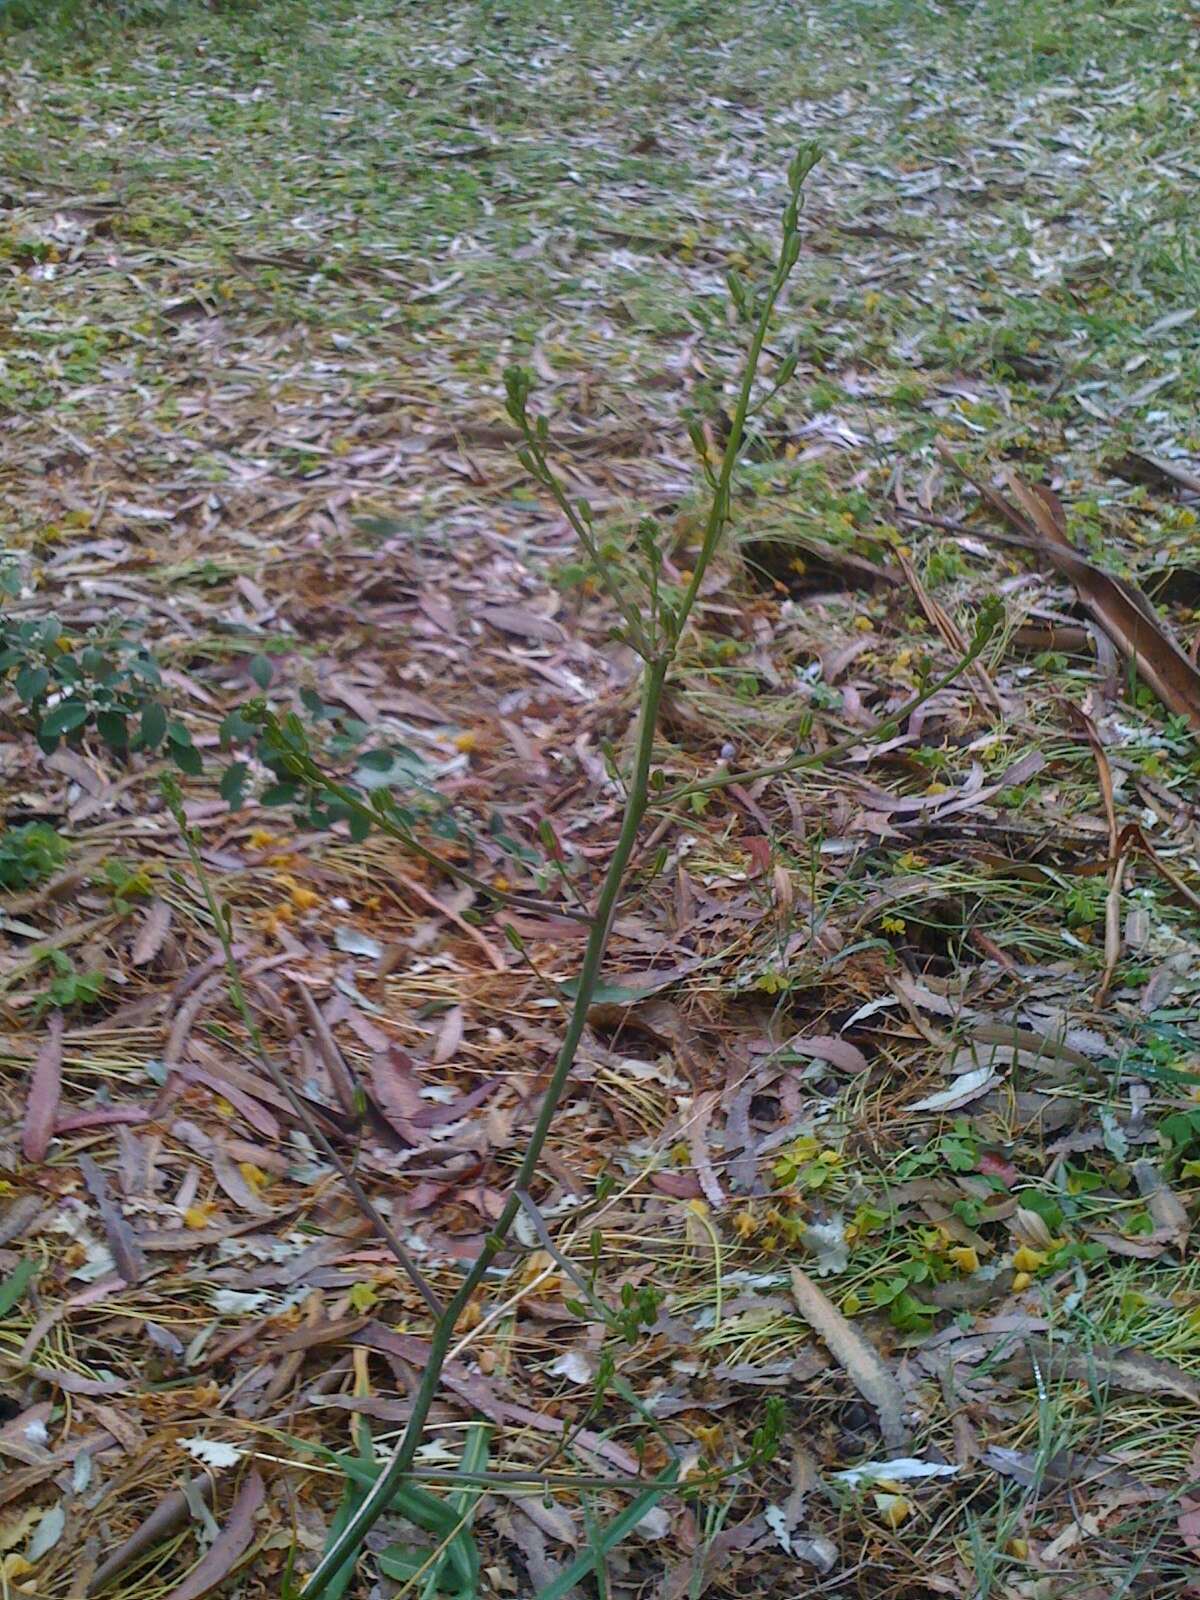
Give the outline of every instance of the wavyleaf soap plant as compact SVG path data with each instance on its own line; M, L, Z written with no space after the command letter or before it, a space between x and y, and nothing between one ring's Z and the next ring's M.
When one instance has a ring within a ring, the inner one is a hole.
M522 1161L497 1221L452 1298L434 1322L428 1359L413 1399L410 1417L392 1458L325 1551L303 1590L305 1600L321 1600L362 1549L365 1539L413 1469L459 1319L507 1241L534 1178L572 1070L600 979L613 918L644 818L651 806L742 779L743 774L726 774L666 792L654 764L655 738L664 691L680 644L729 521L735 474L744 444L748 419L789 377L795 360L784 358L767 386L759 386L759 366L775 308L800 253L799 213L803 186L820 153L805 145L790 163L779 250L768 283L757 293L733 274L728 282L732 302L748 334L747 355L720 463L711 462L702 433L694 433L710 495L699 548L687 584L667 584L660 531L651 519L642 521L629 548L608 540L585 501L570 496L551 463L547 420L530 412L531 379L522 369L505 374L507 412L522 436L520 458L532 476L555 501L578 538L582 563L617 612L616 635L642 658L640 696L630 770L624 775L625 799L620 827L595 904L585 915L589 932L561 1043ZM376 825L407 844L414 843L411 817L397 814L383 791L366 798L327 779L304 745L302 729L259 708L258 721L280 782L295 782L327 797L359 834ZM982 617L969 650L950 675L922 686L913 706L935 693L980 653L996 621L992 614ZM830 760L842 747L816 754L801 753L750 776L767 776ZM654 1498L670 1490L672 1477L645 1487ZM888 722L891 730L912 707L906 707Z

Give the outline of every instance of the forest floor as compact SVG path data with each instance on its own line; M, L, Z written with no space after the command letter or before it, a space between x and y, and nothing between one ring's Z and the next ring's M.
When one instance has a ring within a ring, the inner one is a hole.
M718 439L745 343L724 280L769 272L790 156L811 138L826 152L808 185L802 254L768 347L799 354L794 379L761 410L739 471L731 529L670 686L657 760L673 784L850 740L846 757L653 813L614 927L605 985L527 1217L463 1326L419 1463L437 1493L465 1454L494 1472L563 1474L553 1489L457 1487L443 1555L416 1578L401 1503L343 1592L611 1596L1165 1597L1195 1594L1200 1538L1200 1060L1200 696L1191 659L1200 641L1200 13L1145 0L623 5L315 0L23 27L23 0L0 10L0 536L9 558L5 637L96 669L132 638L157 660L205 875L228 910L246 997L297 1091L442 1294L482 1242L519 1160L560 1034L583 925L558 911L507 910L377 834L358 842L218 788L221 720L258 693L336 730L327 757L348 773L364 740L425 793L426 843L498 887L564 908L591 900L616 836L637 666L574 560L569 527L516 460L500 374L528 365L562 473L619 547L643 512L667 530L667 580L687 575L704 494L688 420ZM40 683L18 673L3 690L0 952L0 1571L5 1593L192 1599L235 1573L238 1594L278 1595L291 1548L303 1574L402 1424L430 1325L426 1309L262 1068L224 977L214 919L148 757L123 755L92 717L46 755L24 710ZM624 1539L605 1535L634 1493L602 1482L738 1462L775 1396L787 1421L775 1460L689 1495L659 1496ZM1054 490L1080 557L1065 566L975 490L1013 473ZM980 663L881 739L928 669L947 671L989 596L1006 612ZM1149 598L1136 664L1122 644L1117 576ZM628 1341L596 1307L646 1312ZM571 1569L600 1546L599 1576Z

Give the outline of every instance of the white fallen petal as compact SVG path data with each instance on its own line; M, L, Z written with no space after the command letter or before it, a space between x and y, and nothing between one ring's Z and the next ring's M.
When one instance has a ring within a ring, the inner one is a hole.
M194 1436L178 1440L179 1445L195 1459L208 1466L215 1468L232 1467L242 1459L243 1453L239 1448L225 1441Z
M829 1474L832 1478L854 1485L865 1482L889 1481L898 1482L930 1478L946 1477L956 1475L960 1469L957 1465L927 1462L916 1458L902 1457L886 1461L868 1463Z
M590 1383L594 1375L592 1366L584 1354L576 1350L569 1350L552 1362L548 1368L549 1374L562 1377L573 1383L580 1384Z
M334 942L340 952L377 959L382 955L382 946L378 941L350 926L337 926L334 931Z
M908 1112L949 1110L958 1108L977 1098L1000 1079L990 1066L983 1066L958 1076L950 1086L906 1107Z

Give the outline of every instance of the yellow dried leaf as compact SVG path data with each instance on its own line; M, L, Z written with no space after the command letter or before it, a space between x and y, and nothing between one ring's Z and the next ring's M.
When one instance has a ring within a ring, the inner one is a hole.
M1047 1258L1047 1252L1034 1250L1023 1244L1014 1253L1012 1260L1013 1268L1019 1273L1034 1273L1044 1264Z
M952 1248L947 1251L947 1258L963 1273L976 1273L980 1267L980 1263L977 1251L973 1246L960 1246Z
M239 1171L250 1188L256 1192L261 1191L269 1182L268 1175L261 1169L253 1163L247 1161L239 1163Z
M705 1454L712 1459L719 1451L723 1435L721 1423L716 1423L709 1425L697 1426L692 1429L693 1436L701 1446Z
M874 1499L882 1521L891 1529L895 1530L912 1514L913 1508L912 1504L903 1494L876 1493Z
M211 1203L206 1202L193 1205L187 1208L182 1216L186 1228L199 1231L207 1228L212 1218L215 1209Z
M318 893L308 888L298 885L291 889L291 904L301 913L313 910L321 904L321 898Z
M462 753L469 753L477 747L479 736L475 730L465 730L453 739L454 747Z
M359 1314L364 1314L368 1311L377 1303L379 1296L374 1286L367 1282L360 1281L352 1285L349 1291L348 1296L352 1308Z

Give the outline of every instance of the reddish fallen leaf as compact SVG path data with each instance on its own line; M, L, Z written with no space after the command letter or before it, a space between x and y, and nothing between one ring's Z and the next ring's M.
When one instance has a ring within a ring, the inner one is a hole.
M54 1126L54 1132L56 1136L93 1127L123 1124L133 1125L150 1121L150 1114L147 1110L136 1107L114 1107L75 1113L57 1120Z
M979 1157L978 1170L982 1175L994 1177L1007 1188L1011 1188L1019 1176L1016 1168L1001 1155L991 1152L983 1152Z
M765 876L771 869L771 843L768 838L760 835L755 835L743 839L742 844L754 865L757 876Z
M786 1047L788 1053L823 1061L839 1070L850 1073L859 1073L867 1070L870 1064L863 1052L847 1040L833 1036L814 1036L806 1038L795 1038L789 1041Z
M650 1175L650 1184L657 1190L675 1198L685 1199L702 1198L703 1194L700 1183L694 1174L681 1172L658 1172Z
M426 1107L420 1096L420 1082L413 1068L412 1059L404 1050L394 1046L384 1052L377 1053L372 1059L371 1072L372 1097L388 1124L409 1144L420 1145L423 1141L414 1120Z
M33 1071L27 1100L22 1139L22 1149L27 1160L38 1164L45 1159L54 1129L61 1088L62 1044L62 1013L55 1012L50 1021L49 1036L38 1055Z
M229 1576L253 1539L255 1514L264 1501L264 1484L258 1472L253 1470L242 1485L225 1525L202 1560L178 1586L170 1592L166 1600L199 1600Z

